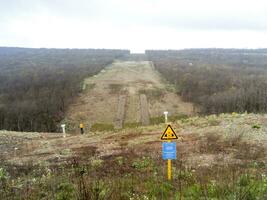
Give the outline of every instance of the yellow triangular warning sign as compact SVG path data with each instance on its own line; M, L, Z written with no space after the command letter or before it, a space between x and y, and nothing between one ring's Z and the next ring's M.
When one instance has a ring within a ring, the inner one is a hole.
M172 128L171 125L168 125L166 129L162 135L161 138L161 140L165 140L178 139L177 135L176 134Z

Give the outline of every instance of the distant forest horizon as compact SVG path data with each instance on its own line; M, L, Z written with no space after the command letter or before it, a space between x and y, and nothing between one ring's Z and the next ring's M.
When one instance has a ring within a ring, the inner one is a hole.
M145 50L145 56L130 56L130 50L104 49L64 49L0 47L0 129L19 131L30 131L55 132L59 130L59 124L64 117L68 107L82 90L83 79L97 74L116 59L133 60L147 59L153 62L155 68L170 84L174 85L176 92L184 101L193 103L199 115L204 115L236 112L267 113L267 49L219 49L213 48L174 50Z

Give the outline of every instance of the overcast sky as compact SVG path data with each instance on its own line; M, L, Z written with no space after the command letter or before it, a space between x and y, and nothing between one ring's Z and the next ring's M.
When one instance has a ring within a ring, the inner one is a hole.
M0 0L0 46L38 47L57 48L118 48L129 49L133 52L141 52L147 49L170 49L215 47L220 48L267 48L267 0Z

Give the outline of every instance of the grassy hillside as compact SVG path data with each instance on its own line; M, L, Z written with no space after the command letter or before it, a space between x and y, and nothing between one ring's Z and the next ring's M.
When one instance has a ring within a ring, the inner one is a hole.
M177 160L173 160L173 180L169 182L166 179L166 162L161 159L161 144L160 137L165 128L165 124L135 128L131 128L113 132L94 132L84 135L68 135L65 139L59 134L33 133L0 132L1 148L1 175L0 183L2 187L0 194L2 199L12 199L16 197L27 199L130 199L181 199L213 199L266 199L267 189L267 154L266 150L267 134L267 115L243 114L233 113L181 119L173 122L172 125L177 133L183 137L177 143Z

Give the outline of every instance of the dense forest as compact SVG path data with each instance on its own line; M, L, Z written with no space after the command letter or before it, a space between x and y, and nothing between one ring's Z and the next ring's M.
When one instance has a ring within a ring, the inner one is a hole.
M98 73L107 65L117 58L128 58L130 52L127 50L63 49L40 49L18 48L6 48L2 47L0 50L0 129L20 131L42 131L53 132L58 130L58 124L63 118L67 107L82 89L82 83L84 78ZM203 114L219 113L224 112L253 112L260 113L267 112L267 49L248 50L244 49L190 49L186 50L175 50L163 51L149 50L145 52L149 60L153 61L156 69L163 74L166 79L175 85L178 94L180 94L185 101L193 102L197 107L199 112Z
M82 82L85 77L96 74L115 59L129 54L129 50L121 50L69 49L40 49L18 48L6 48L2 47L0 50L0 129L20 131L45 131L50 132L57 131L59 123L62 119L67 106L81 90Z
M200 113L205 114L228 112L253 112L260 113L267 112L267 49L258 49L254 50L240 49L189 49L187 50L178 50L158 51L150 50L146 51L148 58L153 61L157 70L162 73L165 78L176 86L177 91L185 101L193 102L197 106Z

